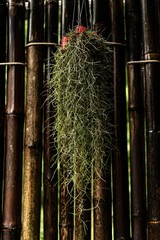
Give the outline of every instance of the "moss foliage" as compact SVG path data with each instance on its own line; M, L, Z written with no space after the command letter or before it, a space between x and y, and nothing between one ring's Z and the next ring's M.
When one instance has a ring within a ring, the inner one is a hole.
M111 113L113 109L111 101L112 91L111 77L112 73L112 61L111 63L112 52L105 39L91 30L78 31L74 30L69 32L63 40L63 46L59 47L54 55L54 64L52 72L53 77L50 81L49 86L51 93L49 99L55 110L55 123L53 127L53 133L57 148L57 158L63 168L63 173L64 175L63 182L67 187L71 182L76 187L76 192L80 192L83 200L83 195L85 196L89 185L94 180L90 170L93 169L96 173L95 175L100 178L102 177L102 170L106 164L107 160L111 157L112 141L112 134ZM82 203L82 210L83 208L83 201Z

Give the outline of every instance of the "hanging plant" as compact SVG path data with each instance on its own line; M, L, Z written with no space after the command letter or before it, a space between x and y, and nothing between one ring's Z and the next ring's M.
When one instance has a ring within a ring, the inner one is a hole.
M53 129L53 133L57 149L57 158L63 168L64 177L63 182L67 187L70 183L74 184L77 193L79 192L82 200L81 204L81 208L78 213L83 213L83 195L85 195L90 184L93 178L91 171L92 168L100 179L102 176L102 172L107 160L111 156L112 142L112 134L111 113L113 109L111 101L112 91L111 79L112 71L111 63L112 52L105 39L96 33L82 26L78 26L67 34L62 40L61 46L59 47L54 55L54 65L52 74L53 76L49 83L50 93L49 99L55 110L55 121ZM74 196L70 191L71 196Z

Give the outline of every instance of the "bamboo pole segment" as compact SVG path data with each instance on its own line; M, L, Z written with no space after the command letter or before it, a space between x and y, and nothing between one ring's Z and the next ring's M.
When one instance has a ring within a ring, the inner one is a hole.
M69 29L72 29L75 24L76 24L75 21L76 8L75 7L76 1L72 0L62 0L61 13L61 32L62 36L65 36Z
M110 170L109 170L105 172L104 172L102 177L104 178L102 179L98 179L95 181L93 201L94 201L94 208L95 206L94 213L94 238L95 240L99 239L110 240L112 239L112 229L111 210L111 179ZM108 164L110 164L109 161ZM98 200L101 199L100 201Z
M63 182L66 177L64 173L63 172L63 167L65 170L65 166L60 165L60 178L61 182L60 187L60 224L59 228L60 232L60 239L63 240L73 240L74 224L73 216L74 208L73 203L73 199L69 196L67 187L63 184ZM73 15L74 7L74 1L72 0L64 0L62 1L61 14L61 37L65 36L68 30L71 29L74 23L74 13ZM74 187L70 185L68 187L70 190Z
M52 163L52 159L55 154L54 146L54 141L50 133L51 129L54 120L51 114L52 114L54 110L51 106L47 100L49 93L48 87L45 91L44 119L44 240L57 240L58 238L58 186L57 165L51 168ZM46 42L52 42L56 44L58 43L58 1L53 0L51 1L48 0L46 3L46 25L45 36ZM54 49L55 50L53 46L48 46L47 51L46 69L45 73L46 79L46 86L51 76L51 68L53 64L52 57ZM57 172L54 174L55 170Z
M81 192L81 189L77 189L77 186L74 186L75 190L75 197L76 195L75 204L75 220L74 239L77 240L75 239L83 240L87 240L91 238L91 185L89 186L87 186L88 192L85 194ZM82 26L89 27L89 3L88 1L78 0L77 3L76 8L77 14L75 19L79 26ZM82 206L83 205L84 210L80 215L80 213ZM77 172L79 171L78 169L80 166L77 167Z
M4 240L14 239L16 240L20 239L21 227L21 209L22 167L22 158L23 136L24 108L24 65L13 65L8 66L8 81L6 115L6 127L5 138L6 142L5 149L5 167L4 190L3 219L2 236ZM9 0L8 13L9 17L8 26L8 62L20 62L24 63L24 4L23 0Z
M0 172L0 226L2 226L2 197L3 179L3 175L4 157L4 126L5 108L5 66L1 66L0 69L0 80L1 84L0 91L0 167L1 165ZM0 35L0 44L1 48L0 57L0 62L5 62L6 58L6 5L5 1L1 0L0 3L0 28L3 34ZM1 232L2 230L0 228L0 239L1 237Z
M28 46L27 51L27 76L26 99L26 121L25 132L24 173L24 198L23 217L22 240L28 240L30 239L35 240L39 240L40 220L41 193L41 172L42 150L42 98L43 72L43 55L42 46L33 44L36 42L43 42L43 0L34 0L30 2L29 27L29 43L34 43Z
M99 239L110 240L112 239L112 229L111 208L111 173L110 169L111 159L109 159L107 163L108 164L107 168L108 170L104 169L102 179L97 176L96 177L96 172L94 172L94 178L96 179L95 183L93 187L93 203L95 208L94 211L94 238L95 240ZM107 1L103 1L93 0L93 29L97 31L102 33L104 37L108 37L110 33L111 29L110 19L109 2ZM99 203L99 199L101 199L100 201Z
M130 233L129 218L129 210L128 187L128 161L127 157L126 122L126 112L125 81L125 50L124 46L113 46L113 59L114 63L113 67L114 95L114 141L113 162L112 160L113 181L113 200L114 222L114 240L123 239L128 240L130 238L129 233ZM112 41L119 43L124 43L124 33L123 10L123 0L119 0L117 1L110 1L111 12L112 26Z
M146 238L146 207L145 184L145 159L144 152L145 154L144 145L144 126L143 91L143 83L141 73L141 68L140 64L128 64L128 76L129 98L129 112L130 134L130 148L131 170L131 209L132 231L132 240L140 239L145 240ZM128 50L129 55L128 60L133 61L140 60L141 56L141 22L140 1L128 0L126 2L126 23Z
M110 14L109 5L109 1L102 0L100 1L96 0L92 0L92 4L93 22L93 28L98 32L102 33L103 36L108 39L109 36L111 32L111 26L110 28L111 23Z
M160 237L160 180L159 176L160 168L160 123L160 98L159 100L160 84L159 80L160 72L160 67L159 63L145 63L145 97L146 119L146 124L147 146L147 190L148 210L147 223L148 239L153 240L159 239ZM159 13L157 8L159 8L159 4L157 1L141 0L142 22L143 27L144 47L144 60L160 60L160 55L159 32L160 28L159 21Z
M89 17L90 19L89 12L89 2L88 0L84 1L82 0L78 0L77 3L77 21L78 25L82 25L88 27L90 25L89 22Z
M88 197L86 193L85 195L81 194L81 189L76 189L76 196L78 196L75 200L75 225L74 236L74 240L78 239L81 240L86 240L91 239L91 201L91 196L90 185L88 188ZM85 209L80 215L80 212L82 207ZM83 201L83 206L82 204Z

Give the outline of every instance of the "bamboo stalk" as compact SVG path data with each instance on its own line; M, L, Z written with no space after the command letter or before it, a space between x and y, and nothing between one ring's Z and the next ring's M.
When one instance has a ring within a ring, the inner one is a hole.
M74 236L74 240L78 239L81 240L87 240L91 239L91 185L87 186L87 193L84 194L82 191L82 187L80 190L75 184L74 188L75 194L75 211L75 223ZM77 166L77 173L79 170L80 166ZM77 181L79 182L82 180L77 178ZM91 172L91 169L90 170Z
M94 192L94 197L93 195L94 201L94 206L96 207L94 211L94 238L95 240L99 239L110 240L112 239L112 229L111 210L111 179L110 170L107 171L109 172L104 172L102 178L106 180L99 179L95 181ZM100 198L100 202L99 200Z
M63 172L63 168L65 169L65 162L64 164L63 162L64 166L61 165L60 168L60 178L62 182L61 186L60 187L60 226L59 225L60 231L60 239L63 240L73 240L73 233L74 229L73 214L74 209L73 202L70 197L68 193L68 189L67 188L63 183L63 182L66 177L64 173ZM63 0L62 3L62 12L61 19L62 17L61 24L61 33L62 37L66 35L67 31L72 28L73 24L75 23L74 20L73 12L74 10L74 1L67 0ZM73 189L73 185L72 187L71 184L68 187L70 190Z
M107 240L112 239L112 230L111 209L111 173L109 169L107 172L105 168L103 172L103 174L100 179L97 175L96 177L96 172L94 172L94 177L96 180L93 187L94 188L93 193L94 193L93 198L94 207L96 207L94 210L94 240L101 239ZM111 29L110 19L109 2L107 1L103 1L93 0L93 29L97 31L102 33L104 37L108 37L110 33ZM110 169L111 159L109 159L107 163L108 164L107 168ZM99 201L100 198L100 203Z
M1 165L0 172L0 226L2 226L2 201L3 175L4 157L4 126L5 108L5 66L1 66L0 69L0 75L1 81L0 79L1 84L0 91L0 167ZM1 52L0 55L0 62L5 62L6 58L6 20L5 22L6 16L6 6L5 1L1 0L0 3L0 29L2 30L3 34L1 34L0 39ZM0 239L1 237L2 229L0 229Z
M132 236L133 240L139 239L146 240L146 207L145 184L145 175L144 136L144 120L143 97L143 84L141 74L141 69L140 65L130 64L128 67L129 96L129 111L130 133L130 147L131 169L131 194L132 228ZM126 11L127 19L126 17L127 27L127 40L129 48L129 61L133 61L140 60L141 56L141 21L140 2L132 0L126 0Z
M113 200L114 222L114 239L130 239L129 215L129 211L128 188L128 170L127 147L127 142L126 137L127 133L126 128L126 108L125 85L125 48L122 46L113 46L113 57L114 65L113 69L114 93L114 146L112 166L113 172ZM112 28L112 41L119 43L124 43L124 33L123 10L123 0L119 0L117 1L110 1L111 10Z
M51 114L55 110L51 106L47 100L50 90L46 89L45 93L44 117L44 240L57 240L58 238L58 184L57 167L57 163L52 169L51 167L52 163L52 159L55 153L54 141L50 134L51 129L54 120ZM46 2L46 42L51 42L58 43L58 1L51 0ZM51 73L50 69L53 64L51 58L55 49L56 48L48 46L47 50L46 71L45 73L46 77L46 84L51 77ZM52 174L56 171L55 175Z
M26 101L26 121L25 134L24 173L24 198L23 219L23 223L22 236L23 240L31 239L34 240L39 240L40 220L41 194L41 172L42 150L42 97L41 99L43 80L43 54L42 47L38 45L32 45L28 46L27 51L27 78ZM29 43L39 42L43 42L43 0L34 0L30 2L29 30Z
M158 63L146 63L145 66L145 97L146 119L147 148L147 192L148 208L148 212L147 221L148 239L153 240L160 238L160 190L160 180L159 176L160 166L160 147L159 149L160 141L160 124L159 126L160 118L160 114L159 110L160 106L160 101L159 97L160 85L159 78L160 72L160 68ZM159 21L159 4L157 1L141 0L142 22L143 27L144 47L144 59L149 59L160 60L160 56L159 33L158 33L160 28Z
M86 187L88 187L88 192L85 194L81 192L81 189L77 189L77 188L78 187L74 186L75 190L75 194L76 198L75 203L75 222L74 239L85 240L87 240L91 238L91 189L91 185ZM80 25L84 26L89 27L89 4L88 0L84 2L83 0L78 0L77 3L76 7L77 13L76 18L76 22ZM80 215L80 212L82 207L86 210L81 213ZM79 171L78 169L80 166L77 167L77 172Z
M76 1L72 0L62 0L61 15L62 20L61 21L61 32L62 36L65 36L69 29L72 29L75 24L76 26L75 19L76 10L75 5Z
M93 28L98 32L102 33L103 36L108 39L109 36L111 32L111 19L109 7L109 1L102 0L100 1L96 0L92 0L92 5L93 11L92 9L93 15Z
M84 1L82 0L78 0L77 3L77 21L78 25L82 25L88 27L90 25L89 22L89 17L90 19L89 12L89 4L88 0Z
M7 95L6 118L6 127L5 138L6 142L5 153L5 167L4 190L3 223L3 231L2 235L5 240L13 239L17 240L20 239L21 231L21 204L22 170L22 158L23 136L23 129L24 107L24 65L16 66L13 64L8 67L8 86ZM8 13L9 15L8 33L9 31L8 40L9 45L8 52L8 62L20 62L24 63L24 4L23 0L10 0L9 3Z

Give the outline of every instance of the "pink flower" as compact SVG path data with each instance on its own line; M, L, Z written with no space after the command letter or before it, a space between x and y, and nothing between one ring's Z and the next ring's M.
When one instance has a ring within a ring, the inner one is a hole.
M82 26L77 26L75 30L76 33L83 33L88 29L86 27Z
M68 45L70 38L67 36L63 36L65 37L62 37L61 43L61 47L64 48Z

